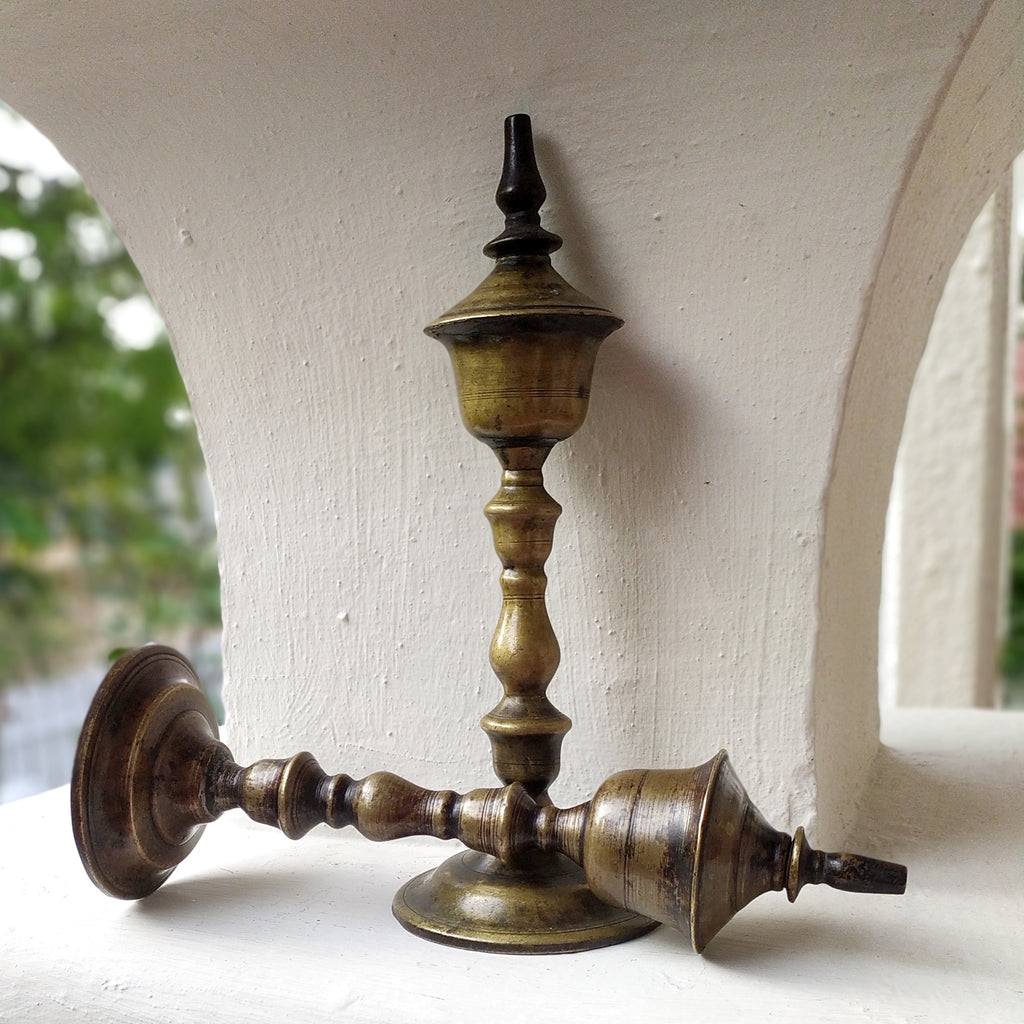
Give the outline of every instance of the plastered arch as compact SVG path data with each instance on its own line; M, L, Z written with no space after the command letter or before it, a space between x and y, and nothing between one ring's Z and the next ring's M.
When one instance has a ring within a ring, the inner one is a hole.
M801 0L714 5L646 0L630 7L584 3L497 5L351 3L345 9L267 1L256 19L228 6L120 0L48 14L31 0L17 0L7 13L0 92L59 144L111 216L165 318L194 408L217 504L225 621L225 692L233 752L243 761L304 748L352 774L386 767L425 785L473 788L491 771L476 724L493 684L484 654L495 616L494 554L478 508L495 487L492 457L461 434L443 351L422 339L420 328L482 277L501 118L518 108L533 114L565 276L628 321L602 354L587 425L549 465L549 489L565 509L550 570L556 630L566 655L550 696L575 721L555 799L573 803L622 766L694 764L725 745L766 815L791 828L857 792L874 751L874 608L851 588L860 549L844 550L842 486L858 486L860 447L874 445L872 383L855 384L846 420L854 456L833 449L870 290L917 139L977 28L1003 20L979 60L1013 60L1013 4L949 0L848 5L843 17L815 22ZM825 494L832 503L824 588L820 588ZM887 483L876 484L879 539Z
M885 516L895 460L911 386L948 272L977 213L1024 144L1024 8L1014 0L997 0L988 8L936 108L896 206L867 306L846 392L826 497L819 599L820 625L815 660L815 764L818 782L818 808L824 831L843 832L853 823L859 779L851 764L867 769L878 748L877 638Z

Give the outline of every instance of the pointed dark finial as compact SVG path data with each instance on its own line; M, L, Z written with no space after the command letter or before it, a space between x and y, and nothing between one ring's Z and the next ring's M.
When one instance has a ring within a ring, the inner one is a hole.
M505 153L502 174L495 197L499 209L509 217L521 216L526 223L539 224L539 210L546 197L546 191L537 166L533 141L530 116L525 114L515 114L506 118L504 124Z
M850 892L902 895L906 890L907 870L903 865L855 854L822 852L814 849L806 840L803 828L799 827L794 835L790 856L786 887L789 900L793 902L804 884L826 884L833 888Z
M519 256L543 256L555 251L562 245L561 237L540 227L539 210L546 197L546 191L536 163L530 115L519 113L505 119L505 146L503 170L495 196L497 205L506 216L505 231L484 247L484 254L495 259Z

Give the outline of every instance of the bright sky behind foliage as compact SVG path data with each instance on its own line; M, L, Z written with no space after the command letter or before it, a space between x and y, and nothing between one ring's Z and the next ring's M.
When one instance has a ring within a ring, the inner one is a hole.
M60 154L56 147L28 122L14 114L6 107L0 106L0 164L34 173L43 180L59 180L70 185L78 180L78 175Z
M0 104L0 164L25 172L18 177L18 191L26 198L38 195L44 182L56 180L68 185L77 182L80 178L51 142L28 122ZM148 296L136 296L122 302L111 302L101 309L113 342L123 348L142 349L150 348L164 330L163 322ZM0 257L19 260L23 279L30 280L39 274L33 263L34 240L21 231L5 230L0 224Z

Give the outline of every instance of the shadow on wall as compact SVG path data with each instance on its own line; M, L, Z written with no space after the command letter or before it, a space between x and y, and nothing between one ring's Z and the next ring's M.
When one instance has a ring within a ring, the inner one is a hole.
M680 579L678 590L668 593L649 584L661 577L666 550L682 565L700 564L700 552L686 549L738 513L718 495L705 462L737 431L729 410L696 389L703 373L687 371L692 349L681 339L667 366L652 355L660 346L646 339L629 312L633 302L605 254L613 252L587 220L578 179L569 172L557 143L541 135L536 144L552 203L550 227L572 241L565 253L555 253L556 266L577 288L627 321L603 343L594 373L593 392L585 428L568 440L546 469L552 494L567 508L567 519L594 519L594 528L580 532L580 558L588 581L587 606L593 608L594 631L581 641L569 634L560 639L577 657L560 669L562 679L572 672L589 670L586 656L578 666L580 652L590 652L594 666L616 666L614 674L592 672L581 685L563 690L573 704L566 709L575 721L611 723L603 732L604 755L621 764L640 758L653 765L676 766L680 757L705 758L711 749L683 752L674 745L685 702L713 708L718 696L704 693L701 668L674 663L661 666L659 687L636 685L652 672L652 638L670 635L684 615L693 634L714 634L716 594L709 593L706 577ZM668 707L658 704L658 689L675 692L685 685L687 700ZM683 452L693 470L683 475L677 470ZM567 524L560 524L559 544L569 543ZM751 536L751 544L763 544L764 538ZM618 743L618 758L609 752Z

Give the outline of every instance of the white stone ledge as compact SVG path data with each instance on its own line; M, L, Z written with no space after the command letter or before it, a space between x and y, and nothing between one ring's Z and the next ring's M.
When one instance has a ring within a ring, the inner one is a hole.
M905 897L854 896L807 888L793 907L779 894L765 895L730 924L702 958L692 954L684 937L665 928L632 943L586 953L549 957L494 956L449 949L408 936L389 914L392 894L402 881L439 861L452 846L424 839L374 845L353 834L318 831L296 844L233 813L208 828L196 851L157 894L137 904L108 900L91 886L80 866L70 831L67 788L0 808L0 1020L15 1022L260 1022L542 1022L570 1013L586 1021L887 1021L1005 1020L1022 1001L1024 932L1024 714L969 711L899 711L887 722L886 741L857 829L863 851L904 861L909 867L909 889Z

